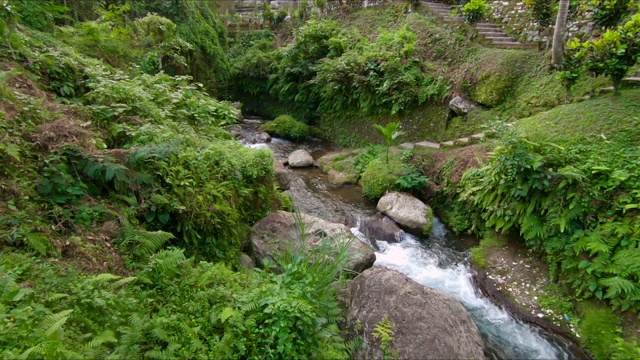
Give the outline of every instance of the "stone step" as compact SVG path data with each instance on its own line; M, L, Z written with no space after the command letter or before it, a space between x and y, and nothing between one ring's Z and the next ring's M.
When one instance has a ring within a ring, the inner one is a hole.
M491 44L491 47L505 49L525 49L530 48L530 45L522 43L516 42L496 42Z
M628 77L623 79L623 82L630 82L634 83L636 82L640 82L640 77Z
M470 141L470 139L466 137L462 138L461 138L454 140L454 144L463 145L465 145L469 143Z
M480 26L482 25L477 25L476 28L477 31L481 31L496 30L501 31L503 30L499 27L494 25L488 26L489 25Z
M403 149L412 149L416 146L412 143L403 143L399 145L398 144L398 148Z
M440 144L432 142L427 141L423 141L423 142L416 143L415 146L419 148L429 148L438 149L440 148Z
M482 140L485 136L485 134L483 133L478 133L470 136L470 139L473 141L478 141Z
M454 146L454 142L452 141L448 141L440 143L442 145L440 146L446 147L450 147Z
M516 40L510 37L506 36L503 36L499 37L486 37L484 38L493 42L504 42L511 43L516 42Z
M502 30L496 29L488 29L486 30L478 30L478 33L481 34L505 34Z

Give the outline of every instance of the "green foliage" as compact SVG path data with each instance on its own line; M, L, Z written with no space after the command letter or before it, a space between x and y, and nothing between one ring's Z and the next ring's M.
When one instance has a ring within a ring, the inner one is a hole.
M318 245L307 244L310 240L305 237L307 224L299 217L298 222L300 238L296 239L281 253L277 255L274 266L282 271L279 275L269 271L271 264L267 262L265 271L256 283L252 284L254 290L240 296L235 306L225 308L219 316L218 320L224 331L219 348L226 356L252 359L268 357L274 359L298 358L302 359L325 358L341 358L346 356L347 347L336 324L342 320L336 297L341 283L341 274L349 259L347 251L351 245L350 241L342 243L321 240Z
M514 227L518 229L529 247L544 254L550 263L560 263L564 280L572 284L578 295L606 300L615 308L638 310L640 272L631 264L638 255L636 213L637 182L631 180L638 176L635 155L629 154L625 146L600 152L596 147L575 144L569 149L550 143L536 143L517 136L508 136L496 150L490 161L484 168L469 171L464 178L466 190L462 196L481 213L488 226L504 232ZM616 141L624 141L637 133L625 133L624 138Z
M398 113L407 111L429 100L438 100L445 95L449 87L443 78L428 74L423 68L420 59L414 57L416 37L407 27L399 30L381 33L375 42L369 42L362 38L355 46L347 46L341 56L327 59L319 64L317 77L312 81L318 88L320 99L319 110L323 113L336 113L347 110L357 110L365 114Z
M399 191L407 191L411 193L418 192L426 186L428 181L427 177L421 174L418 168L414 165L402 166L399 171L399 176L395 183L395 189Z
M595 25L609 29L613 28L628 15L638 6L633 0L592 0L589 4L590 11L593 11L593 20Z
M264 30L262 31L256 31L242 32L236 35L232 42L228 53L233 65L230 82L232 89L230 90L235 99L242 100L245 104L248 98L259 97L260 102L266 102L265 97L269 98L269 93L268 82L271 75L272 67L276 60L275 43L275 36L271 31ZM269 99L275 102L277 99Z
M296 141L304 140L309 134L309 126L296 120L292 117L288 115L280 115L275 119L262 125L260 130L268 133L273 136L290 139Z
M568 86L572 85L580 72L586 70L597 76L604 75L610 78L616 91L620 89L621 82L629 70L638 62L640 51L640 14L635 14L628 22L614 30L607 30L601 38L580 43L577 39L569 42L570 51L568 55L569 59L565 64L567 68L560 77Z
M314 66L321 60L327 57L340 56L343 50L341 46L337 46L334 38L339 36L342 32L337 21L321 21L311 20L299 29L295 38L295 44L279 49L276 68L270 79L270 92L282 102L287 104L305 117L313 117L319 105L317 93L310 82L318 73Z
M525 4L530 10L534 20L536 21L541 29L545 29L549 27L552 23L553 19L555 2L554 0L525 0Z
M380 341L380 347L383 353L383 359L397 359L397 352L391 348L391 344L394 338L395 333L393 329L393 325L386 315L382 320L375 325L372 333L374 337Z
M489 7L484 0L471 0L465 4L462 8L462 14L466 22L474 26L481 21L486 17L489 11Z
M389 148L393 145L397 138L403 134L403 131L399 130L400 122L390 122L383 127L379 124L374 124L374 126L382 136L384 140L386 147L386 162L389 163Z
M620 325L621 321L620 317L607 309L597 307L589 304L584 304L580 309L583 314L583 319L579 326L580 332L587 347L596 359L627 359L636 358L640 353L640 349L634 341L632 342L627 341L621 337Z

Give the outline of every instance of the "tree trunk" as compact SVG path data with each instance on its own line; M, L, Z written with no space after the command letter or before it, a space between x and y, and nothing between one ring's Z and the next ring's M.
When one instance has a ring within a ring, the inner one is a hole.
M558 13L556 21L555 29L554 33L552 49L552 62L555 67L560 67L561 62L564 52L564 38L569 5L570 5L570 0L560 0Z

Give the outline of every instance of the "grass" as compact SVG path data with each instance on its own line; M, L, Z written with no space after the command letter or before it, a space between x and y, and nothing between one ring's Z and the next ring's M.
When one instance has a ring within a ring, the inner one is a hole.
M607 94L592 100L561 106L522 120L518 124L517 129L533 141L545 141L552 142L562 145L569 145L579 142L597 143L606 148L611 147L614 140L624 141L640 139L640 89L623 90L620 94Z

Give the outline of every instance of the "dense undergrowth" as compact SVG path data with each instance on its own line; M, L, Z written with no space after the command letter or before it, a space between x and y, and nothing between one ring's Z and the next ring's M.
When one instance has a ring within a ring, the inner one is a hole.
M163 11L153 5L111 6L82 21L82 15L53 17L49 2L19 2L5 11L2 23L6 41L0 44L0 110L4 118L0 128L0 357L5 358L299 358L344 358L348 349L336 325L340 319L335 287L327 284L340 278L344 256L329 259L325 253L284 254L275 265L284 272L238 270L237 253L244 247L249 226L280 205L274 181L274 159L270 151L246 149L223 128L238 121L239 112L227 103L213 99L194 78L208 80L208 86L223 84L225 74L202 74L200 69L217 69L224 59L209 58L224 53L217 39L224 36L212 14L205 2L184 0L171 15L177 22L155 14L134 14L142 8ZM50 22L39 27L33 24L33 14L50 14ZM75 12L86 11L84 2L69 2ZM62 14L71 13L63 7L54 7Z

